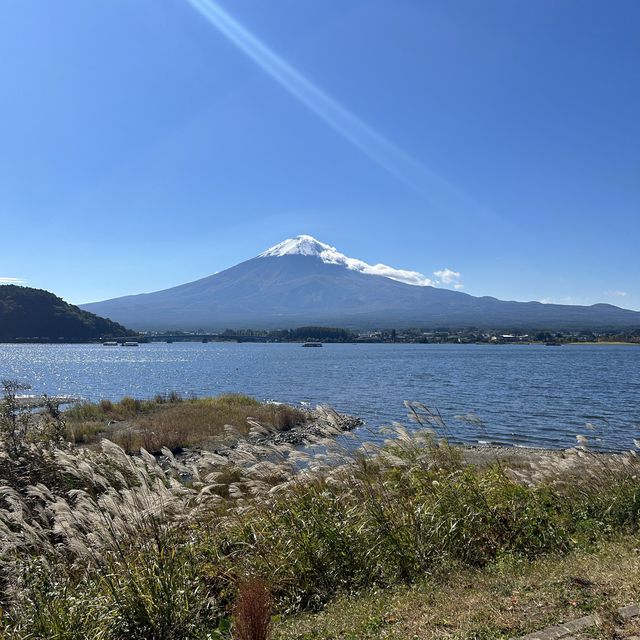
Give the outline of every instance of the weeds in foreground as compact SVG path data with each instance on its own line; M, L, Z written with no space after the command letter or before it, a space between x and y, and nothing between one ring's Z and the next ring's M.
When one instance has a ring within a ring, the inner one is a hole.
M20 403L18 399L18 392L29 389L29 385L24 385L12 380L3 380L0 384L3 394L0 404L0 446L12 458L16 459L27 450L30 444L38 444L44 448L59 445L64 442L66 427L63 415L55 401L44 395L44 411L35 415L28 407Z
M271 598L266 580L254 578L239 583L238 592L233 609L234 640L268 640L271 624Z
M65 413L70 439L76 443L97 444L101 438L106 437L118 444L129 453L136 453L142 448L157 454L165 447L175 452L189 446L203 446L218 443L227 436L226 425L233 425L238 435L246 435L250 429L248 421L252 419L277 431L287 430L308 420L308 414L302 410L285 404L261 403L250 397L238 394L226 394L214 398L184 399L174 393L167 396L158 396L153 400L143 401L131 398L123 398L118 404L103 400L99 403L86 403L75 406Z
M307 613L276 621L273 636L278 640L370 640L388 639L457 640L503 640L538 631L543 628L596 612L605 620L619 607L640 600L638 538L624 535L621 539L606 539L595 547L575 549L569 553L542 556L530 561L516 556L504 556L484 568L453 567L443 575L408 586L399 585L388 589L371 591L358 597L338 596L321 613ZM597 638L625 637L605 627Z
M463 465L458 450L438 438L447 428L438 413L416 403L408 405L419 430L410 431L400 425L389 427L385 444L343 447L334 438L341 433L334 412L322 411L323 436L312 437L305 452L286 445L253 445L241 439L227 457L206 451L187 467L166 448L162 464L145 450L135 457L106 440L98 450L25 443L18 458L6 447L0 453L0 605L4 613L0 629L8 638L194 639L224 637L233 616L236 638L267 616L267 588L275 611L285 613L320 609L338 594L357 594L374 588L408 584L461 567L482 567L508 557L527 558L584 547L613 533L638 530L640 491L638 458L628 454L592 460L592 454L578 448L544 469L516 470L499 464L481 468ZM248 429L262 434L278 427L254 422ZM20 469L20 482L4 477Z

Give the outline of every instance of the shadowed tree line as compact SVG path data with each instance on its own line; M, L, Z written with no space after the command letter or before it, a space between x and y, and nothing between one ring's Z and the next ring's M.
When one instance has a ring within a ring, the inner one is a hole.
M0 342L28 341L33 340L70 342L98 340L103 337L122 337L136 334L120 324L85 311L44 290L13 285L0 285Z

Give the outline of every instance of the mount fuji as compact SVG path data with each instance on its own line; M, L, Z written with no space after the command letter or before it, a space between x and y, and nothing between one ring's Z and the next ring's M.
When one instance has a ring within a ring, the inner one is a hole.
M335 326L349 328L470 327L501 329L583 329L640 327L640 313L607 304L584 306L545 304L538 302L505 302L492 297L475 297L462 292L435 287L436 283L419 272L399 269L381 264L372 265L343 255L333 247L306 234L281 242L255 257L216 274L185 284L152 293L128 296L81 305L83 309L139 330L219 330L227 328L275 329L309 325Z

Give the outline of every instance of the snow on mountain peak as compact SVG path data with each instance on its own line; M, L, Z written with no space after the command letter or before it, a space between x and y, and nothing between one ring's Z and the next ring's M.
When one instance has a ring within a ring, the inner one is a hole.
M279 257L287 255L299 255L317 257L327 264L336 264L361 273L381 276L407 284L418 286L436 286L436 282L418 272L398 269L382 264L371 265L363 261L348 257L341 253L334 247L319 241L308 235L300 235L294 238L287 239L275 245L259 255L258 258L269 257Z
M335 248L323 243L308 235L301 235L287 239L270 248L257 257L278 257L288 255L300 255L321 257L321 254L326 251L335 251Z

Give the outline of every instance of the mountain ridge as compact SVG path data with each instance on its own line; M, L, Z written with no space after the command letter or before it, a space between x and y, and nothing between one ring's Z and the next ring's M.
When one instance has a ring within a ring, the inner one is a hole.
M141 330L218 330L229 328L277 329L310 324L362 329L389 327L461 327L548 329L583 329L640 327L640 313L603 303L590 306L544 304L539 302L502 301L490 296L475 297L463 292L434 287L423 274L382 265L373 265L345 256L331 246L305 235L283 241L255 257L212 275L164 290L81 305L82 308Z

